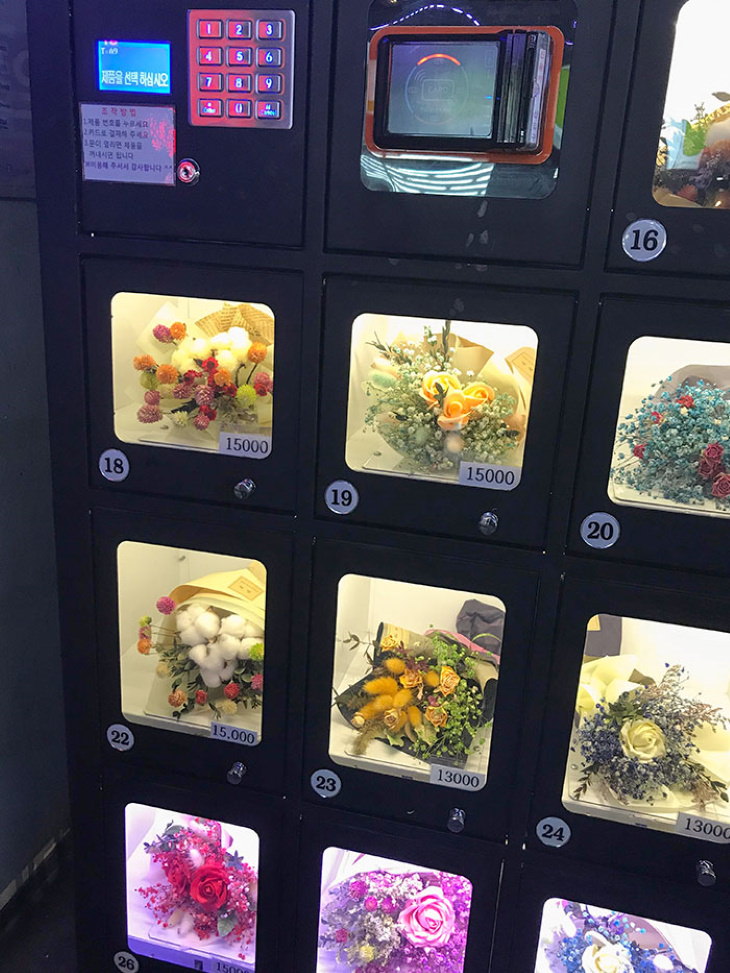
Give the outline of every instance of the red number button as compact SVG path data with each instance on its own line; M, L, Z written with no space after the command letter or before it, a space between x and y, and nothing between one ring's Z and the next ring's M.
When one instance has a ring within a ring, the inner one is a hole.
M281 75L259 75L257 78L257 91L260 93L279 93L282 89L282 79Z
M241 40L250 39L252 35L252 25L251 21L228 20L227 25L227 34L230 39L239 39Z
M200 47L198 54L198 60L200 64L219 65L223 63L223 53L221 48L213 47Z
M257 62L258 66L267 67L280 67L283 62L283 52L281 48L259 48L257 52Z
M222 117L222 101L215 99L212 100L199 100L198 106L200 115L207 117Z
M266 21L262 20L258 22L258 38L262 40L278 40L283 38L283 22L279 20Z
M219 74L198 74L198 89L201 91L221 91L223 87L223 76Z
M234 66L247 66L251 64L252 58L252 52L250 48L228 48L228 64Z
M230 74L228 77L228 90L232 92L249 92L251 89L251 75L238 75Z
M256 107L256 114L259 119L277 119L281 118L281 102L277 101L258 101Z
M198 24L198 36L202 39L211 38L221 38L223 35L223 28L222 21L214 20L201 20Z
M251 102L249 101L230 100L227 105L228 109L228 116L234 118L247 118L251 116Z

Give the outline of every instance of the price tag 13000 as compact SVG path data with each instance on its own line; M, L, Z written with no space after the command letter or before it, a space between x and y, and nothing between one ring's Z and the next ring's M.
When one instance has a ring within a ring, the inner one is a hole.
M714 821L693 815L679 812L675 828L675 833L703 840L724 844L730 844L730 825Z
M455 788L467 791L479 791L486 785L486 776L478 773L432 764L430 772L430 783L441 786Z

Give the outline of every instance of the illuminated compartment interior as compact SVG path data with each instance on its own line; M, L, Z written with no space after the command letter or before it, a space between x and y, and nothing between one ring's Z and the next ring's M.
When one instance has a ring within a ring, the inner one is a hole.
M357 575L346 575L339 583L334 669L334 695L331 716L329 754L336 763L376 773L450 785L455 770L470 774L469 789L481 789L486 781L506 607L497 597Z
M554 898L546 901L543 908L538 950L534 973L630 973L641 971L663 973L705 973L712 943L707 933L699 930L563 899Z
M664 206L725 209L730 208L730 68L728 64L726 39L730 28L730 8L724 0L688 0L679 14L656 163L654 183L654 198Z
M258 561L163 546L126 541L118 549L119 605L122 711L130 722L208 736L212 720L250 731L246 741L259 742L262 726L266 568Z
M453 483L509 489L519 484L530 406L538 339L531 327L362 313L353 323L351 351L346 452L346 464L353 470ZM487 464L495 469L478 474L465 468L470 463Z
M330 847L323 853L317 973L397 973L401 971L429 970L440 973L463 973L472 893L472 884L464 877L396 860Z
M681 831L686 824L677 818L680 813L698 815L723 824L730 822L728 787L730 783L730 634L642 619L601 614L589 620L563 791L563 805L574 812L664 831Z
M727 516L730 512L730 344L665 338L643 337L636 340L629 350L623 384L608 492L615 503L716 516Z
M247 828L140 804L129 804L125 810L126 841L127 932L129 948L136 954L197 970L255 970L259 841L257 833Z
M192 449L233 451L224 433L257 437L258 448L248 447L246 455L262 458L270 453L273 407L274 315L266 305L162 295L123 292L116 294L111 303L113 350L114 426L116 436L124 442Z

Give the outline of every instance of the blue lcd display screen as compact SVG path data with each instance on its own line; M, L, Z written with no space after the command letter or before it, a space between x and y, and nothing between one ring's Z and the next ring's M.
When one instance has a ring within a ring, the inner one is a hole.
M152 94L170 94L170 44L165 43L109 40L101 40L97 42L98 61L98 87L100 91L138 92Z

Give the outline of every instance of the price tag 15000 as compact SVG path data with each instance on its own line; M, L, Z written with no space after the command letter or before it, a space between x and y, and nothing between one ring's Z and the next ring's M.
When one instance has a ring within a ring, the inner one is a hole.
M680 812L675 827L675 833L703 840L724 844L730 844L730 824L717 822L700 817Z
M514 489L519 484L521 477L521 468L517 467L488 464L461 462L459 470L459 484L484 488L507 491Z
M486 785L486 775L447 767L432 763L430 771L430 783L446 787L461 789L467 791L479 791Z
M210 737L216 739L228 742L232 742L248 746L257 746L259 739L257 732L221 723L215 720L211 723L210 730Z
M241 456L251 459L267 459L271 452L271 440L268 436L257 434L235 434L222 432L219 437L219 443L218 452L222 454Z

